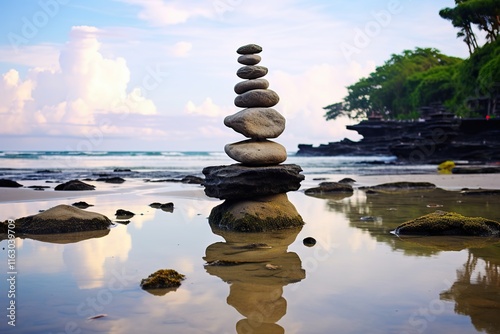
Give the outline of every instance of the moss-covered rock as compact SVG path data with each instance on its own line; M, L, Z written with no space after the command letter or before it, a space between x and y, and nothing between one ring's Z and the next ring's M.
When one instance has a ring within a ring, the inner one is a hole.
M451 212L438 211L420 217L406 222L397 227L394 232L399 235L447 235L470 236L496 237L500 236L500 223L495 221L479 217L467 217L457 213Z
M288 199L287 194L278 194L245 200L235 201L227 200L223 203L213 208L209 217L209 223L213 226L220 229L241 232L259 232L274 231L303 226L304 222L294 206Z
M67 233L88 231L105 230L109 228L112 223L107 217L101 214L84 210L68 205L59 205L43 212L35 215L20 218L15 220L15 224L14 231L18 234L48 234ZM8 221L0 223L0 233L7 233L7 229Z
M436 188L435 184L427 182L409 182L403 181L401 182L396 182L386 183L378 185L366 187L360 187L360 189L365 190L388 191L401 191L418 190L427 189L431 190Z
M140 287L145 290L154 289L159 289L176 288L181 285L181 281L185 279L185 275L181 274L176 271L172 269L160 269L146 278L141 280Z

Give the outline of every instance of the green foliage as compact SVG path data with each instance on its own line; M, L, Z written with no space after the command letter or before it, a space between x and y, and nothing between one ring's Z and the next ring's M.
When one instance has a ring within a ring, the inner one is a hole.
M455 8L444 8L438 13L442 18L450 20L453 26L460 29L456 37L462 37L469 49L470 54L476 51L479 47L476 36L473 30L473 26L486 33L485 39L490 43L497 40L500 28L500 2L497 0L455 0Z
M348 87L348 94L342 102L332 104L323 108L326 110L325 117L328 120L334 119L340 116L346 116L356 119L363 118L373 113L389 118L409 119L416 116L418 107L422 101L427 102L440 95L441 88L446 94L446 96L450 95L450 81L445 75L452 75L456 65L460 63L461 59L441 54L438 49L426 48L417 48L413 51L407 49L401 54L393 54L390 59L380 66L366 78L362 78L356 83ZM421 74L435 68L445 68L445 70L430 72L427 77ZM419 92L412 94L417 87Z

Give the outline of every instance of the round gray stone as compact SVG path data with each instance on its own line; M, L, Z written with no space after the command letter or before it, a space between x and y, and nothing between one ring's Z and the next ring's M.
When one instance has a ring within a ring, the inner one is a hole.
M251 55L243 55L239 57L238 57L237 61L241 64L246 65L255 65L261 62L261 58L259 55L253 54Z
M277 165L285 161L287 157L286 149L282 145L272 141L266 140L260 141L251 139L249 140L242 141L235 143L227 144L224 148L227 155L231 158L241 163L246 166L262 166Z
M265 79L254 79L250 80L246 80L239 83L235 85L234 90L237 94L242 94L248 91L256 89L267 89L269 86L269 82Z
M271 90L267 89L254 89L246 92L240 95L235 98L234 102L237 107L246 108L263 107L265 108L272 107L279 102L279 97L277 93Z
M254 54L259 53L262 51L262 47L258 45L254 44L250 44L239 47L237 50L237 53L243 55Z
M262 66L246 66L239 68L236 74L237 74L237 76L243 79L256 79L264 76L268 73L268 69L266 67Z
M244 135L245 137L257 139L274 138L278 137L284 130L286 121L282 115L274 109L270 108L251 108L242 110L235 114L227 116L224 120L224 124L228 127L232 128L235 131Z

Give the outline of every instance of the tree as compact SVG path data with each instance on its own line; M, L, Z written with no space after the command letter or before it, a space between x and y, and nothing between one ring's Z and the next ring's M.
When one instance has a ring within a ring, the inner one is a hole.
M470 54L473 54L479 47L475 33L473 31L473 26L475 26L480 30L486 32L486 38L487 42L491 43L497 40L500 28L500 1L496 0L455 0L456 7L452 8L444 8L438 13L442 18L450 20L454 27L461 29L457 34L457 37L463 37L464 42L467 44Z
M440 53L438 49L426 48L417 48L413 51L407 49L400 54L393 54L389 60L379 67L366 78L362 78L356 83L348 87L348 95L340 102L324 107L326 111L325 118L329 120L342 116L346 116L356 119L360 119L372 114L377 114L387 118L409 118L413 116L418 107L411 95L423 77L419 78L414 76L436 67L454 66L462 59L447 56ZM419 91L424 92L423 83Z

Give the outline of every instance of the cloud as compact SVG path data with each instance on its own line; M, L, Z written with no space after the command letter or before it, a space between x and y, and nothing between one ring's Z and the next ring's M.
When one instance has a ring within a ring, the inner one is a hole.
M197 106L194 102L188 101L185 107L185 112L188 114L200 115L210 117L223 117L235 113L234 108L227 107L223 107L216 105L210 97L207 97L201 104Z
M142 7L138 14L138 18L147 22L154 26L163 26L174 25L184 23L191 18L200 17L209 17L213 16L209 6L200 6L194 2L182 1L184 2L171 1L165 2L161 0L150 0L146 1L140 0L122 0L122 2Z
M188 42L182 41L173 45L171 52L175 57L187 57L192 48L192 44Z
M6 126L2 127L1 133L23 134L32 133L55 135L69 135L76 136L88 133L92 127L96 127L96 114L117 114L125 117L130 114L151 115L157 114L157 109L153 101L145 97L142 89L138 87L128 90L130 71L124 58L106 58L100 51L101 46L98 40L99 28L85 26L72 27L68 41L60 53L58 67L44 68L37 67L29 69L24 80L16 69L12 69L3 74L0 80L0 112Z

